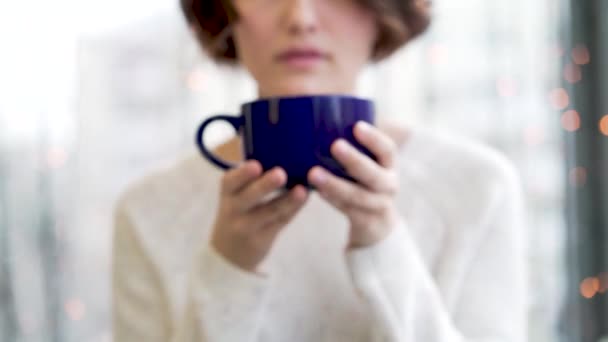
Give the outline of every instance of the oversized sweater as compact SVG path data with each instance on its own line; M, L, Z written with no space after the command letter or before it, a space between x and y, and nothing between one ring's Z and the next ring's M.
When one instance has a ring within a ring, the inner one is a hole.
M524 208L520 179L512 164L499 152L476 141L443 131L417 127L399 151L400 190L396 202L403 219L384 239L370 246L347 250L348 222L344 215L313 191L305 206L280 233L257 273L245 271L228 261L208 243L218 204L219 184L223 173L196 154L181 158L172 166L156 170L130 186L117 201L114 220L113 269L113 329L116 342L139 341L272 342L325 341L478 342L525 341L527 307Z

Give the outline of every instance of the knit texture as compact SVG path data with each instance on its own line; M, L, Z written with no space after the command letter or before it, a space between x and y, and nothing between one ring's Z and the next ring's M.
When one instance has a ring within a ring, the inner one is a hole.
M208 243L218 203L219 183L223 173L196 154L177 161L172 167L154 171L128 188L117 202L115 213L113 261L113 316L115 341L233 341L237 342L358 341L449 342L456 341L525 341L527 305L524 208L520 179L511 163L501 153L478 142L441 131L417 127L399 151L400 191L396 201L403 219L387 237L371 246L346 251L348 222L344 216L313 192L305 206L280 234L262 265L260 274L244 271L223 258Z

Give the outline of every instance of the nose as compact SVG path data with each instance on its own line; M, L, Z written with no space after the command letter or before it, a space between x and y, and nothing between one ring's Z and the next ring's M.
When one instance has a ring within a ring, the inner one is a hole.
M284 24L290 34L294 35L309 34L315 32L318 27L318 15L315 7L314 0L287 0L284 15ZM325 2L329 0L321 0Z

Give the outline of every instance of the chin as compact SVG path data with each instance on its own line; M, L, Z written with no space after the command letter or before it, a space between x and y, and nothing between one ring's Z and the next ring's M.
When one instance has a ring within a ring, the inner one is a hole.
M328 84L326 80L321 80L317 78L313 79L304 79L300 78L296 79L286 80L267 88L266 92L262 93L263 97L284 96L311 95L343 94L353 94L352 90L344 90L348 87L339 87L335 84Z

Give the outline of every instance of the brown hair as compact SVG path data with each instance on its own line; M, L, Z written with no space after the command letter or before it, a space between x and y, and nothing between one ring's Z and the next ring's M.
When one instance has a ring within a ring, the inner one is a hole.
M423 33L429 25L428 6L431 1L419 0L356 0L363 6L373 12L378 19L379 34L372 53L372 61L378 61L390 55L411 40ZM235 45L229 27L230 23L237 20L238 16L230 0L180 0L182 10L188 23L195 33L203 49L216 61L234 64L238 62Z

